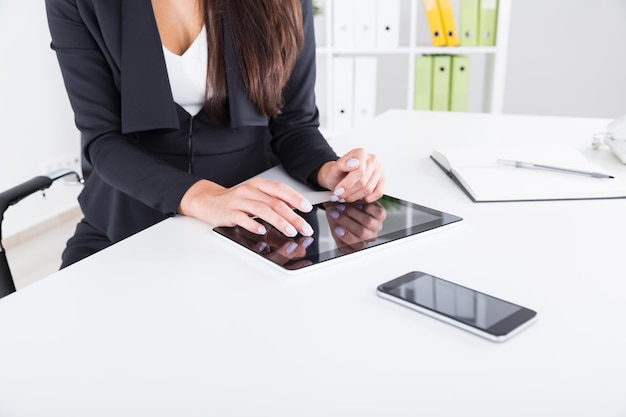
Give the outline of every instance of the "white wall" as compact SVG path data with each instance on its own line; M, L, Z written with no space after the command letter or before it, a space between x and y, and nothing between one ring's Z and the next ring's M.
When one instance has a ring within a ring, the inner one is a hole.
M504 103L504 113L510 113L614 118L626 113L626 0L512 0L511 19Z
M4 190L20 182L41 174L55 161L67 159L79 155L79 134L74 126L73 117L63 85L55 54L49 47L50 39L43 0L0 0L0 49L2 56L0 60L0 189ZM51 187L45 200L37 194L8 209L3 224L3 237L7 237L17 232L76 206L75 198L79 188L58 183Z

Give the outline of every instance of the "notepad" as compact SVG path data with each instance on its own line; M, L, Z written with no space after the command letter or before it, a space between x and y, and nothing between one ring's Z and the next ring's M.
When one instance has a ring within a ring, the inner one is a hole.
M519 201L581 199L626 198L626 180L589 162L581 152L574 148L558 144L530 144L510 146L473 146L439 149L432 152L431 157L456 183L474 202ZM496 159L505 159L523 161L577 170L600 172L615 176L615 178L595 178L588 176L537 169L528 169L498 164Z

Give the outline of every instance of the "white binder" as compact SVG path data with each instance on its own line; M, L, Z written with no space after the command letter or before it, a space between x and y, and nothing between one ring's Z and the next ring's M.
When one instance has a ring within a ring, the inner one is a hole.
M332 116L332 120L333 130L338 133L350 130L353 126L354 96L354 58L349 56L336 56L333 61Z
M357 0L335 0L333 3L333 41L335 49L350 49L354 48L355 42L355 12L357 5Z
M355 58L354 95L354 126L358 126L371 119L375 116L376 106L377 72L377 58L366 56L359 56Z
M354 19L355 35L354 40L356 49L372 49L376 47L376 17L377 7L381 0L361 0L356 3L354 11Z
M400 0L377 0L376 44L377 48L394 48L399 46L400 32Z

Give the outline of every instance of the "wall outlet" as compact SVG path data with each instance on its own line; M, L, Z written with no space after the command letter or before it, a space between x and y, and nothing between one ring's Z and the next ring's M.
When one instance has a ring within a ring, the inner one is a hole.
M76 172L82 177L81 160L79 155L73 154L68 154L66 155L60 155L55 158L46 161L41 168L42 170L41 175L46 175L60 170L65 169L71 170Z

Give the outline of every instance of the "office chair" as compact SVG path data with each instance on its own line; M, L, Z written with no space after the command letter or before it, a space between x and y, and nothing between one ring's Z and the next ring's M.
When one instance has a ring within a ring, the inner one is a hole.
M8 263L6 255L6 251L2 245L2 222L4 218L4 214L9 207L17 203L24 198L38 191L42 191L50 187L54 181L70 176L75 177L79 183L84 183L84 178L74 171L63 169L44 176L38 176L0 193L0 298L16 291L14 281Z

